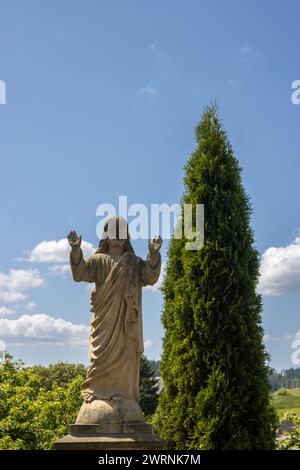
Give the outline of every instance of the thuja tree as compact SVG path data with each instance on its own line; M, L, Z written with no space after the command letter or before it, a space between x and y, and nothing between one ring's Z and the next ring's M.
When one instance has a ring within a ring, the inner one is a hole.
M139 404L145 416L151 416L154 412L157 406L158 400L158 383L151 365L151 363L143 353L141 360L140 386L140 400Z
M217 114L217 107L213 104L205 110L196 129L196 147L185 167L183 203L205 204L205 239L203 247L196 251L188 251L185 247L186 240L172 239L169 246L166 275L163 287L164 301L162 320L165 331L161 364L161 371L164 382L164 389L153 423L161 437L167 440L172 448L183 449L272 449L274 445L275 414L270 403L270 391L267 377L269 373L261 323L261 299L257 291L259 271L259 256L254 244L250 223L251 207L241 181L241 170Z

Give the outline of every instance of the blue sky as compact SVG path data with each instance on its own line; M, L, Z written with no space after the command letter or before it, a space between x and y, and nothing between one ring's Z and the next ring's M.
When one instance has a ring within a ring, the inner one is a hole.
M103 202L117 203L119 195L128 195L128 203L178 203L182 193L183 166L194 147L194 128L205 105L216 98L224 125L243 170L243 181L253 205L253 224L257 246L262 256L264 305L263 320L266 336L266 345L275 368L291 367L292 341L300 336L300 246L299 233L300 107L291 103L291 83L300 78L298 50L300 4L296 1L185 1L85 1L72 0L32 1L0 0L0 79L6 82L6 105L0 105L1 213L0 286L0 339L4 340L9 351L29 364L64 360L87 363L87 347L84 341L90 318L87 286L73 283L68 273L60 274L66 261L62 240L70 229L76 229L91 245L96 246L96 207ZM160 324L161 294L156 290L145 290L143 298L146 353L151 358L159 358L163 330ZM139 256L146 257L146 241L138 241L133 244Z

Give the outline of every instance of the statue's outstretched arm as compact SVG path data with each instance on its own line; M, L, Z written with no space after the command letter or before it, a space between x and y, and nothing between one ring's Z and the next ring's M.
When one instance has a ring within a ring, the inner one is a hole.
M76 231L72 231L68 234L67 238L70 245L71 246L70 261L71 270L73 275L73 279L77 282L83 281L88 282L95 282L96 272L96 265L95 261L92 256L87 262L84 259L82 251L81 246L82 237L77 235Z
M159 277L161 269L161 260L160 249L162 244L162 240L160 236L153 239L154 240L149 240L148 244L148 248L149 252L148 255L147 260L143 262L142 277L142 283L145 285L154 285L157 281Z

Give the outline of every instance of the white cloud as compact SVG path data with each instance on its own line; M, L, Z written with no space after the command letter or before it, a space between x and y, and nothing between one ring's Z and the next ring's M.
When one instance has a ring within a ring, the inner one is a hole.
M148 339L144 341L144 347L145 351L147 349L151 349L152 345L153 347L153 342L149 339Z
M90 295L92 292L95 288L95 284L93 283L87 283L85 287L86 290Z
M0 365L1 363L1 362L5 360L6 345L4 341L0 340Z
M241 47L239 52L240 54L240 56L243 62L247 63L254 60L258 59L261 56L255 51L254 51L252 47L248 46L245 46Z
M227 83L233 86L236 86L240 84L238 80L233 78L229 78L225 81L227 81Z
M300 234L291 244L285 247L271 247L266 250L262 256L260 271L260 275L259 290L262 294L270 296L280 295L292 292L300 292Z
M17 302L23 300L28 296L24 292L29 289L38 287L45 283L43 278L42 278L38 269L32 269L26 270L20 269L16 270L12 268L8 274L0 272L0 300L7 303L12 302Z
M65 263L69 260L70 247L68 243L67 239L62 239L57 241L53 240L49 241L42 241L28 253L26 253L26 257L21 259L21 261L37 262L58 263ZM95 250L92 244L83 240L81 246L84 256L88 257L92 255Z
M0 309L0 317L3 316L11 315L15 313L15 310L7 307L5 306L1 306Z
M68 264L54 264L54 265L49 267L48 273L52 275L60 276L64 276L66 273L70 272L70 265Z
M158 94L158 90L153 87L149 85L147 87L141 88L138 91L139 94L143 95L154 96Z
M42 313L31 315L26 314L14 320L6 319L0 319L0 338L4 340L9 344L32 344L45 343L63 345L82 346L88 344L89 331L89 327L85 325L73 323L60 318L56 318Z
M166 263L162 263L160 275L158 281L152 286L146 286L145 289L148 290L158 292L160 292L160 289L162 285L165 274L166 267Z
M34 302L30 301L25 305L25 309L28 311L31 311L35 309L36 305Z
M283 336L273 336L266 334L263 339L264 339L265 342L284 342L291 341L293 338L293 336L287 334Z
M157 44L153 42L153 44L152 42L148 48L148 51L153 55L158 58L162 57L163 55L163 51Z

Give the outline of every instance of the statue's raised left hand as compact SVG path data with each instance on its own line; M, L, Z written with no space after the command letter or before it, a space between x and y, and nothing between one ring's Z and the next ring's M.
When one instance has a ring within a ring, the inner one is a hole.
M69 244L73 250L79 250L81 245L82 237L77 235L76 231L73 230L69 232L68 236L67 234L67 239L69 243Z
M162 245L162 239L160 236L156 236L151 240L148 241L148 245L149 253L152 254L157 253L159 252Z

